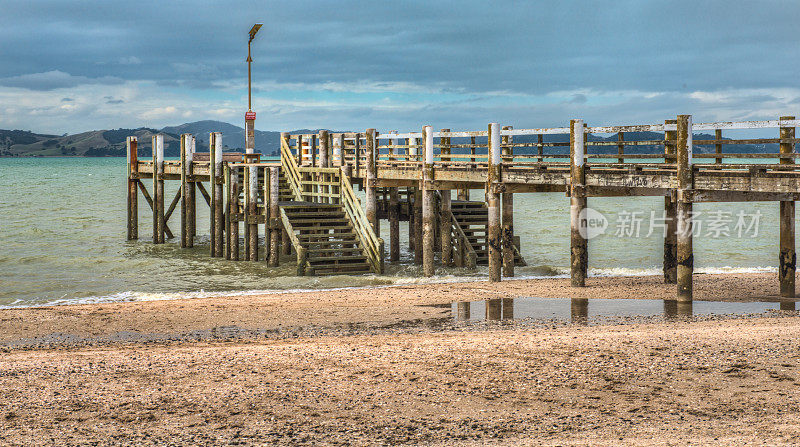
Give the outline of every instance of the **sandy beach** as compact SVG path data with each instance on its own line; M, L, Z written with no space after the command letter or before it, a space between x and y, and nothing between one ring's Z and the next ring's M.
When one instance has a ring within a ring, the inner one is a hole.
M223 444L244 445L299 444L348 445L401 444L450 445L498 444L607 445L784 445L800 442L798 347L800 320L796 312L774 312L756 317L719 317L690 321L635 320L585 326L497 322L434 325L451 319L449 302L521 297L671 299L674 287L655 277L592 278L585 289L570 288L568 279L552 279L440 284L178 300L10 309L0 311L3 327L0 337L0 444L12 445L138 444L147 445ZM755 301L778 286L773 274L698 275L695 281L697 300Z

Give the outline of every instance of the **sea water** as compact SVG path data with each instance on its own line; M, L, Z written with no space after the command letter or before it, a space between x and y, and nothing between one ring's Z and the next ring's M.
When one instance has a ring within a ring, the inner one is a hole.
M180 249L178 238L161 245L152 245L152 213L141 195L139 201L139 241L126 242L126 160L122 158L0 158L0 306L153 299L167 299L181 295L204 296L221 293L370 286L437 281L459 281L486 277L486 267L472 271L456 268L439 268L434 279L421 279L421 267L411 265L411 253L407 251L408 223L401 222L401 263L386 263L385 275L296 277L293 258L286 257L279 268L270 268L263 262L233 262L208 256L209 213L201 194L197 194L197 242L194 249ZM702 226L694 243L696 272L704 273L761 271L774 273L778 264L778 204L765 202L718 204L695 204ZM617 198L589 198L588 205L607 221L605 231L589 241L590 276L660 274L663 249L662 213L663 197L623 197ZM569 267L569 199L562 193L515 194L514 225L528 266L516 268L517 277L567 276ZM178 189L178 182L167 181L165 201L168 205ZM168 223L173 232L179 237L179 207ZM388 224L383 220L380 231L388 249ZM483 199L483 190L471 191L473 201ZM706 233L710 229L728 228L720 234ZM151 180L143 180L149 191L152 187Z

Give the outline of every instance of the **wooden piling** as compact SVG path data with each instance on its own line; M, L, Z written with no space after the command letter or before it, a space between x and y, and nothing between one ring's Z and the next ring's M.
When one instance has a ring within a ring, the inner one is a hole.
M502 274L506 277L514 277L515 253L513 216L514 200L513 193L502 192L502 214L501 218L502 226ZM513 138L509 136L501 136L502 153L505 162L513 163L513 149L510 144L513 144ZM502 130L512 130L513 126L504 126Z
M245 170L245 223L247 230L246 242L247 246L246 254L248 261L258 261L258 229L257 196L258 192L257 173L256 167L252 166L248 166Z
M196 146L196 140L193 135L189 135L188 148L186 161L187 177L187 188L186 192L187 202L187 231L188 235L185 247L190 248L194 246L194 240L196 236L196 182L194 176L194 157Z
M500 198L498 190L500 179L501 149L500 127L498 123L489 123L488 128L488 157L489 161L487 183L486 188L487 192L488 212L487 244L488 248L489 280L493 282L499 282L501 278L502 260L501 221Z
M222 134L218 132L214 132L210 143L211 152L210 163L211 171L210 180L212 205L211 208L211 224L212 230L211 257L224 257L224 246L223 229L224 219L222 182L223 168L222 170L223 163Z
M452 221L451 216L451 207L452 195L451 190L447 189L440 190L441 199L439 205L439 232L441 253L440 258L442 266L450 266L454 264L453 259L453 242L451 232ZM443 136L440 139L440 150L442 155L451 155L451 138ZM442 157L442 162L448 162L452 160L447 157ZM449 128L443 128L440 132L450 132Z
M230 182L229 183L228 207L229 225L228 230L229 236L228 240L229 242L228 251L230 254L229 258L236 261L240 261L239 232L239 195L241 188L239 181L239 175L238 168L228 168Z
M692 281L693 267L693 229L692 218L693 204L690 196L693 185L693 166L692 154L693 150L692 137L692 115L677 115L677 178L678 182L677 201L677 235L676 239L677 245L677 300L685 302L693 299Z
M279 205L279 190L280 174L279 167L274 166L269 168L269 226L269 266L274 267L278 267L280 253L279 248L283 231L282 230Z
M127 240L134 240L138 239L138 182L140 181L138 178L138 138L134 136L129 136L126 141L127 153L127 176L128 180L127 209Z
M440 190L441 197L440 206L440 216L439 220L440 228L439 232L441 241L441 254L440 258L442 266L449 266L453 265L453 244L451 228L452 224L451 213L452 210L451 205L452 192L448 189Z
M429 277L435 275L435 263L434 259L435 241L434 214L435 191L432 186L433 176L433 133L432 126L424 126L423 131L424 150L423 159L422 202L422 232L423 272L425 276Z
M156 244L161 244L165 242L164 195L164 180L163 176L164 170L164 158L163 135L158 135L152 136L153 160L154 204L153 210L154 216L154 225L153 242Z
M781 201L779 207L780 236L779 267L779 273L780 293L781 297L795 297L795 291L796 254L795 247L795 201ZM781 125L779 133L781 141L780 146L780 154L793 154L795 144L787 140L795 139L795 128ZM781 158L779 164L794 164L794 159L786 158ZM794 120L795 116L782 116L779 120Z
M180 138L180 177L181 200L180 229L180 248L187 248L188 233L187 210L188 205L187 196L187 165L188 139L188 134L182 134Z
M376 150L377 152L375 135L376 129L372 128L366 130L365 139L366 137L366 170L365 174L366 190L366 208L365 212L367 220L372 226L376 234L380 235L379 227L379 223L377 215L377 187Z
M414 263L418 265L423 265L423 213L422 209L423 205L423 194L422 181L414 190L414 200L413 204L414 208L413 234L414 252ZM420 162L419 153L420 140L416 138L409 138L409 144L414 146L409 148L409 157L415 162Z
M571 167L570 200L571 258L571 286L584 287L588 269L588 247L586 219L585 212L587 201L585 193L585 128L583 120L577 119L570 121L570 153Z
M677 284L677 244L676 240L677 224L677 206L675 198L671 195L664 198L664 214L666 230L664 237L663 264L663 270L664 282L667 284ZM677 137L677 131L665 131L665 155L676 155L676 150L675 141ZM677 124L677 120L665 120L665 125ZM665 157L665 163L672 163L674 158Z

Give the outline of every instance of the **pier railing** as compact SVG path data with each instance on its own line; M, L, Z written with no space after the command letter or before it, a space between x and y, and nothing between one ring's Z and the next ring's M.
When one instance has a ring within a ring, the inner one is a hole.
M671 119L664 123L654 124L585 127L585 160L598 168L634 163L645 167L649 165L674 169L676 161L675 145L677 124ZM693 154L698 168L705 164L714 164L716 169L745 168L741 162L725 163L726 159L781 160L794 160L800 156L796 153L765 152L725 151L726 148L738 145L765 145L796 144L800 139L783 137L771 138L732 138L723 136L723 131L733 131L795 127L800 120L790 119L775 120L697 123L692 125L692 133L714 132L712 137L694 140L693 145L701 150ZM540 166L544 163L550 166L569 166L570 127L513 129L505 126L501 132L502 164L513 167ZM434 132L434 166L456 169L487 169L489 163L488 130L472 131L442 131ZM423 154L422 132L388 133L376 133L376 161L379 167L390 167L394 169L421 169ZM356 177L360 177L367 164L366 133L331 134L331 142L335 149L340 147L341 156L333 162L351 166ZM292 135L302 141L304 163L313 163L316 134ZM762 169L766 163L760 162Z

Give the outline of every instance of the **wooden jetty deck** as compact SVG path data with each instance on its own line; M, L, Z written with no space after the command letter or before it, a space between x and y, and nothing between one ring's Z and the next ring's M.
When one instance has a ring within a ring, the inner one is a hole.
M162 136L153 137L153 160L138 160L136 137L128 137L128 239L138 239L138 202L139 189L153 211L153 241L157 244L174 235L167 223L180 202L180 246L192 247L196 234L196 190L200 191L211 212L210 256L266 262L276 267L282 254L295 254L298 275L383 273L386 248L378 230L382 220L388 221L390 237L388 252L390 263L400 260L399 221L409 221L409 247L427 277L435 274L437 264L470 267L488 264L490 281L513 276L515 267L526 263L514 232L514 194L563 191L570 201L571 229L571 276L574 287L586 285L588 250L586 208L589 197L662 196L666 220L663 269L665 283L677 283L677 300L692 300L693 248L692 205L699 202L778 201L780 209L779 275L780 296L795 297L795 202L800 196L800 171L795 163L795 129L800 122L791 116L765 121L693 123L691 115L681 115L659 124L590 127L581 120L571 120L569 127L516 129L493 123L481 131L435 131L427 125L420 132L380 133L373 129L357 133L281 134L281 162L262 162L249 140L247 153L222 153L222 134L210 133L209 153L197 153L193 135L182 135L180 161L164 161ZM735 153L723 151L728 144L777 144L776 153ZM763 129L776 129L777 138L723 139L723 131L740 130L763 133ZM165 180L180 180L181 188L165 210L164 184ZM714 139L693 141L693 133L714 131ZM589 139L589 135L617 134L616 141ZM714 147L714 153L694 153L694 146ZM354 185L366 191L363 205L355 193ZM659 139L636 138L643 132L658 133ZM483 189L486 197L470 197L470 190ZM244 256L240 256L240 224L244 234ZM265 235L263 250L259 246L260 227ZM144 179L152 179L152 195L145 186Z

